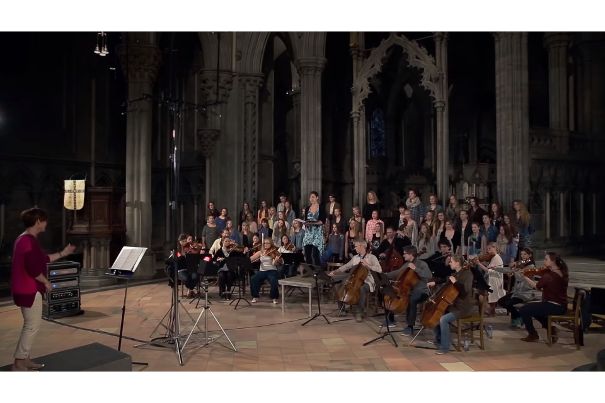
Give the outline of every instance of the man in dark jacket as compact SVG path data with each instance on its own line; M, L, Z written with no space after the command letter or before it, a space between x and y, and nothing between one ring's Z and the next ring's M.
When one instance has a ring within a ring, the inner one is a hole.
M387 274L387 278L391 280L397 280L403 273L408 268L415 271L420 279L414 288L410 291L409 302L406 312L407 327L403 331L402 335L412 335L413 329L416 319L417 311L417 304L428 298L428 290L427 283L432 276L432 274L426 262L417 258L418 254L416 246L406 246L403 250L403 257L406 263L400 268ZM385 324L390 326L390 323Z

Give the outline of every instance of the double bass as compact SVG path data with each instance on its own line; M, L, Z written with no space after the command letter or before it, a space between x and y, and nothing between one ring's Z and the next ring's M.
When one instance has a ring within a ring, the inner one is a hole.
M454 283L447 281L447 283L440 288L425 304L421 321L423 327L428 328L433 328L438 325L441 317L449 306L453 304L455 300L458 296L459 292ZM457 278L457 273L453 275ZM463 268L463 270L468 270L467 268Z
M361 261L353 270L343 287L340 288L338 292L338 300L346 304L354 305L358 305L361 292L360 290L364 283L366 278L369 274L369 269Z
M409 304L409 297L411 291L420 280L420 278L416 271L409 267L405 270L404 270L396 281L393 287L394 295L387 295L390 293L385 293L383 300L385 309L397 313L401 313L405 311Z

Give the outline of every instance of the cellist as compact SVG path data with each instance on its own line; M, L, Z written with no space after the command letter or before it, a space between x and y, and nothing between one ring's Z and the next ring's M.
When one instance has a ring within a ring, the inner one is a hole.
M397 235L393 226L387 226L385 234L386 236L377 249L373 252L380 260L384 259L388 262L389 258L393 251L395 251L401 256L403 256L403 250L406 246L411 245L409 238L405 237L406 238L395 237ZM390 269L394 270L400 267L390 268Z
M332 277L334 282L342 281L339 287L343 287L347 280L351 274L347 272L362 263L369 269L376 272L381 273L382 269L376 256L368 252L368 245L365 239L362 239L354 241L355 250L357 253L350 261L337 269L327 274ZM374 277L370 274L368 274L360 291L360 296L359 301L355 309L357 322L362 322L366 314L365 309L367 297L368 293L374 291L375 287ZM339 308L342 303L339 300Z
M471 315L474 306L474 302L472 290L473 276L472 272L468 268L463 268L463 257L455 255L450 258L450 268L456 272L454 275L449 277L448 281L454 284L459 293L453 304L448 308L448 312L441 316L439 323L434 329L434 340L431 342L437 346L437 350L435 354L445 354L449 352L451 344L450 337L450 324L459 318L463 318Z
M409 303L406 312L407 327L403 331L402 335L412 335L414 331L414 326L417 314L417 304L428 298L428 291L427 282L431 279L432 274L426 262L418 258L418 252L416 246L405 246L403 250L404 265L400 268L385 275L390 280L397 280L407 268L414 270L420 279L416 285L411 291L409 295ZM388 322L384 326L394 327L394 316L392 312L388 316Z

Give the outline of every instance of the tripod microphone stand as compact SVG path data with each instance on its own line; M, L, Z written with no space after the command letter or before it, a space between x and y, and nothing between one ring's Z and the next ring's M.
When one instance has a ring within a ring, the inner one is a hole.
M366 346L376 341L384 339L389 335L395 347L398 347L398 345L390 330L388 316L389 311L387 310L385 305L384 296L387 295L392 297L396 296L391 287L389 286L381 285L381 293L383 297L382 300L382 306L384 313L384 322L386 329L381 335L367 342L363 343L363 346Z
M170 347L160 343L166 343L174 345L175 351L177 355L178 361L181 366L183 365L182 351L185 344L181 345L181 338L185 336L180 335L180 309L184 310L191 320L191 321L196 323L193 328L197 327L197 322L193 318L182 304L178 294L178 272L180 271L176 263L174 261L172 295L171 306L151 333L150 338L160 326L166 328L166 334L163 336L152 338L150 342L149 342L133 346L138 347L149 345L165 348L170 348ZM168 323L163 323L168 317ZM200 331L203 329L198 327Z
M302 326L304 326L308 323L320 316L323 317L328 324L332 324L329 320L326 316L326 315L321 312L320 298L319 281L318 279L322 272L319 271L322 269L314 269L313 272L313 276L315 280L315 285L317 297L318 312L316 313L309 319L303 323L302 322Z
M207 313L210 312L211 315L223 334L227 339L232 347L233 351L237 352L236 348L213 312L208 304L208 282L204 282L201 284L205 295L204 301L205 305L203 306L201 311L195 323L185 341L182 347L184 349L190 339L202 316L204 317L204 324L205 342L202 347L206 346L217 339L208 337L208 317Z

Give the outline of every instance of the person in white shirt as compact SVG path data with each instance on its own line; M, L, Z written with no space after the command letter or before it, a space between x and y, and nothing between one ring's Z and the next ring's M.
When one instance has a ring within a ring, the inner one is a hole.
M486 313L490 316L495 316L495 310L498 300L506 295L503 282L503 273L496 269L501 269L503 266L503 261L498 252L497 244L494 242L490 242L487 247L487 255L491 256L490 262L486 265L478 261L476 266L488 274L488 283L493 292L488 294L489 309Z
M382 269L376 256L368 252L368 243L364 240L357 240L354 243L357 254L347 263L335 270L328 273L328 275L332 277L334 282L342 281L340 287L344 287L352 272L351 273L347 272L355 268L362 262L369 270L381 273ZM361 322L365 316L365 309L368 292L374 292L375 286L374 277L369 272L361 288L359 301L356 307L356 321Z

